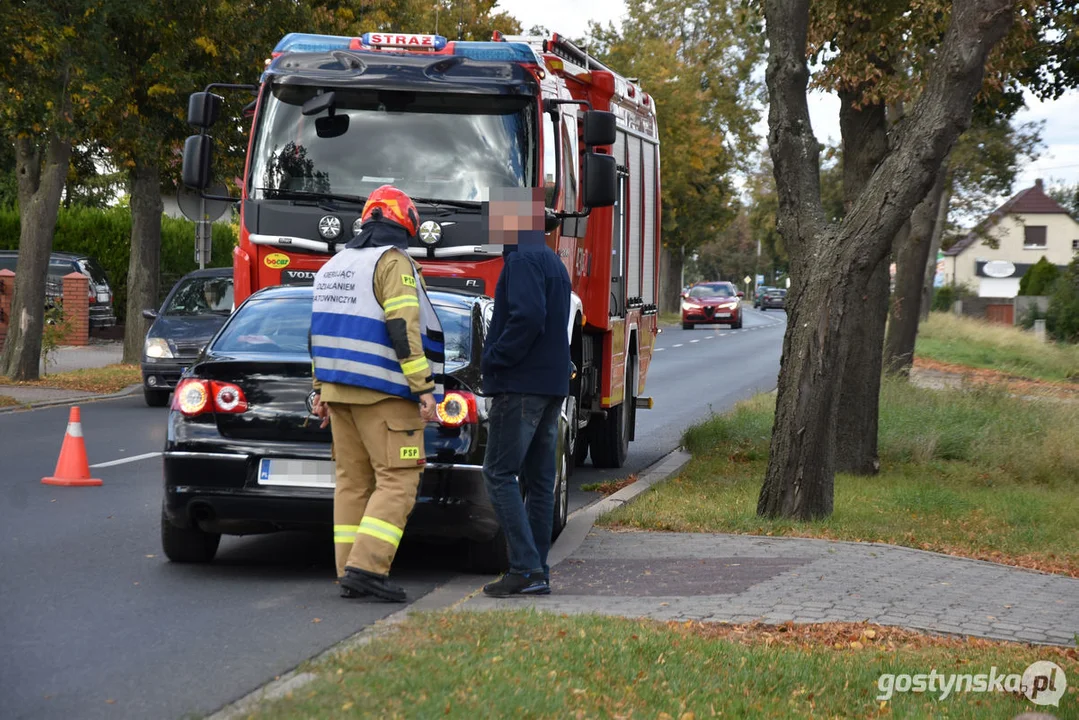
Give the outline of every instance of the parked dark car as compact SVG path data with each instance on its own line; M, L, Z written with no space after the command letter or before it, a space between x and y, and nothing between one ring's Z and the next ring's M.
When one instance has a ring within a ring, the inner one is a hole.
M47 273L45 302L47 307L54 307L62 296L63 287L62 282L63 277L72 273L84 274L89 280L89 326L93 329L112 327L117 323L113 305L113 293L109 283L107 273L93 257L73 253L55 252L50 255ZM0 268L17 272L17 250L0 250Z
M785 309L785 301L787 290L778 288L771 288L762 296L760 310L775 309Z
M744 325L740 298L744 295L730 282L719 281L695 284L683 296L681 304L682 327L687 330L692 329L695 324L728 324L734 329L739 329Z
M184 370L194 364L202 350L225 322L233 308L232 268L219 268L195 271L186 275L177 282L166 297L158 311L144 309L143 316L154 321L147 334L141 364L145 402L151 407L164 407Z
M177 387L170 410L164 456L165 495L161 520L163 550L174 562L208 562L214 557L222 534L250 534L286 529L330 528L334 480L330 428L322 429L312 412L311 361L307 346L313 293L310 287L280 286L256 292L237 309ZM470 569L494 573L509 567L505 540L486 493L482 472L487 433L487 400L479 396L481 354L491 299L452 291L429 292L445 334L446 357L445 374L437 379L445 391L437 393L439 421L427 424L424 437L427 456L416 505L406 527L405 538L465 541ZM557 464L554 536L565 526L568 502L566 443L568 428L563 414Z

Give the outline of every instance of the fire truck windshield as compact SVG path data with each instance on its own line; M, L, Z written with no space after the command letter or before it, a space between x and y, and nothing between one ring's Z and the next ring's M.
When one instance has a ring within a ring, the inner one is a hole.
M285 84L274 84L263 97L248 181L249 198L258 199L284 197L293 192L365 197L382 184L392 184L412 196L450 203L486 200L488 187L525 187L535 185L536 110L534 98L411 92ZM333 105L314 116L302 114L303 105L322 91L334 93Z

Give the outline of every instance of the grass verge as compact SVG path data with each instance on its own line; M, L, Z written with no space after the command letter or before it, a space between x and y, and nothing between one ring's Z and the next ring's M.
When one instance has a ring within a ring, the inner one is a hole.
M680 326L681 322L681 313L668 312L659 314L659 326L671 327Z
M55 388L102 393L110 393L117 392L131 385L140 383L142 379L140 367L136 365L115 364L100 368L82 369L48 375L34 381L11 382L0 376L0 384L7 384L31 387Z
M601 517L598 524L652 530L714 532L811 537L859 541L877 541L993 561L1079 577L1079 405L1019 400L992 388L942 392L917 388L901 381L886 381L882 388L880 426L881 473L874 477L836 476L835 511L828 519L810 523L764 519L756 516L756 505L766 467L775 396L762 394L688 431L684 442L695 457L678 476L643 493L635 501Z
M9 407L22 405L19 401L9 396L4 395L0 395L0 407Z
M916 356L947 363L993 369L1010 375L1056 381L1079 381L1079 346L1041 342L1031 333L1012 327L948 313L935 312L920 325L916 347Z
M617 480L612 480L585 484L581 486L581 490L589 492L598 492L607 497L636 482L638 478L637 474L632 474L624 478Z
M878 681L882 673L943 673L1019 675L1035 660L1052 660L1071 678L1079 671L1075 650L931 637L896 629L865 626L793 626L773 627L659 623L637 620L515 611L511 612L419 614L379 639L308 668L318 679L255 711L252 718L434 718L637 718L683 720L711 717L883 717L1011 718L1036 706L1020 694L1005 692L977 693L894 693L888 700ZM1059 706L1074 708L1079 694L1072 682Z

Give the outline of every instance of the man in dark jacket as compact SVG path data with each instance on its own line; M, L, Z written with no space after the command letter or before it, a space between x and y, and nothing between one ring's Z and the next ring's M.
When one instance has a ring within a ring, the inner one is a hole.
M487 491L506 535L511 569L499 580L484 586L485 594L499 598L519 594L549 594L547 557L551 542L559 416L568 392L571 366L568 336L571 288L569 276L558 256L544 243L542 189L492 192L489 215L491 238L504 244L504 266L496 287L494 308L482 360L484 394L493 396L484 469ZM528 496L522 500L522 487Z

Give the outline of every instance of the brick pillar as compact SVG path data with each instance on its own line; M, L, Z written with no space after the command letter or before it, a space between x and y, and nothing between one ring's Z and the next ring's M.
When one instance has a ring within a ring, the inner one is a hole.
M15 274L11 271L6 269L0 269L0 349L4 348L3 347L10 321L11 308L14 289Z
M74 272L63 277L63 305L65 316L71 323L71 331L62 343L69 345L87 345L89 334L89 279L84 275Z

